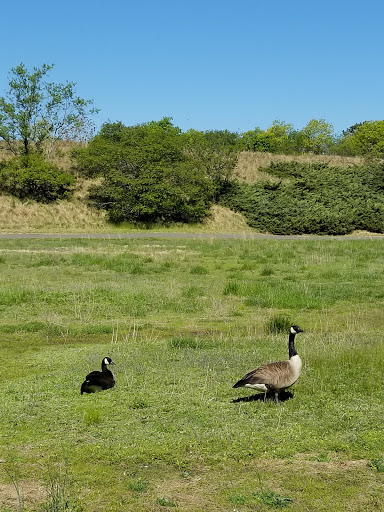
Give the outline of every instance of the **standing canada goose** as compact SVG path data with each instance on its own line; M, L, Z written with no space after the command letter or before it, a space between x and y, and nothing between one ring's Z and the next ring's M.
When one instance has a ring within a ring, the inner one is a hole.
M81 394L86 393L92 393L100 391L111 388L115 385L115 380L112 373L108 368L109 365L115 365L111 358L105 356L102 361L102 371L94 371L88 374L85 380L82 384L81 389Z
M243 387L251 388L264 393L264 401L266 397L266 393L270 390L274 392L276 403L278 399L279 392L288 388L296 382L300 375L302 366L302 362L295 348L294 342L296 334L304 331L299 326L295 325L290 327L289 340L289 360L267 363L249 372L233 386L234 388Z

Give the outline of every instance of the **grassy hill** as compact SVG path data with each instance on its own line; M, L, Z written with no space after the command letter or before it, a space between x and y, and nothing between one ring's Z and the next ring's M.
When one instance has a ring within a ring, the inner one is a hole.
M4 233L9 232L23 232L27 233L42 232L64 232L68 233L103 232L109 233L114 232L136 230L141 227L126 223L118 226L108 223L105 218L105 212L89 207L84 199L91 181L79 179L73 199L69 201L61 201L51 205L40 204L33 201L22 201L7 195L0 195L0 231ZM363 159L356 157L347 157L306 155L292 156L263 153L241 152L239 157L235 175L240 181L251 183L260 180L276 181L276 178L260 170L273 162L285 162L298 161L304 163L311 163L320 162L341 167L348 165L354 165L363 163ZM153 228L165 230L210 233L253 233L258 232L248 225L243 215L223 206L213 206L211 216L201 224L175 224L171 226L153 226ZM66 170L71 170L70 151L73 143L61 143L52 157L53 162ZM3 143L0 147L0 159L11 158ZM151 229L151 226L140 226L144 229Z
M348 157L332 155L315 155L311 154L299 155L282 155L269 153L244 151L239 154L238 163L236 168L235 175L238 179L248 183L252 183L256 181L267 179L271 179L271 176L260 170L267 167L272 163L279 163L298 162L304 164L324 163L334 167L344 167L354 165L359 165L364 164L365 160L361 157Z

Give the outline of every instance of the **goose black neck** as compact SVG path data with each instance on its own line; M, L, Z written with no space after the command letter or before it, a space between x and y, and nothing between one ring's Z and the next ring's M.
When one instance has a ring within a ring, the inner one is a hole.
M295 339L295 333L290 333L289 336L289 358L293 357L293 356L297 355L297 351L296 351L294 343Z
M102 371L103 373L107 373L110 372L110 371L107 364L104 363L104 360L102 363Z

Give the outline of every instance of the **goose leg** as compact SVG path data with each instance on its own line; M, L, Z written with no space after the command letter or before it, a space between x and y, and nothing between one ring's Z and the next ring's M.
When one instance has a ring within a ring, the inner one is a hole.
M279 401L278 397L279 393L277 392L275 392L275 399L276 403L279 403Z

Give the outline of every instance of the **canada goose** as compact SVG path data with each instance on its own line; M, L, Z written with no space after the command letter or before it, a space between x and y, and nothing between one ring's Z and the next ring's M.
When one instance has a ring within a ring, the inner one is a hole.
M92 393L100 391L111 388L115 385L115 380L112 373L108 368L108 365L115 365L111 358L105 356L102 361L102 371L94 371L90 373L86 376L85 380L82 384L81 389L81 394L85 393Z
M266 393L270 390L274 392L276 403L278 399L279 392L288 388L296 382L300 375L302 366L302 362L295 348L294 342L296 334L304 331L296 325L290 327L289 340L289 360L268 363L257 368L249 372L233 386L234 388L243 387L251 388L264 393L264 401L266 397Z

